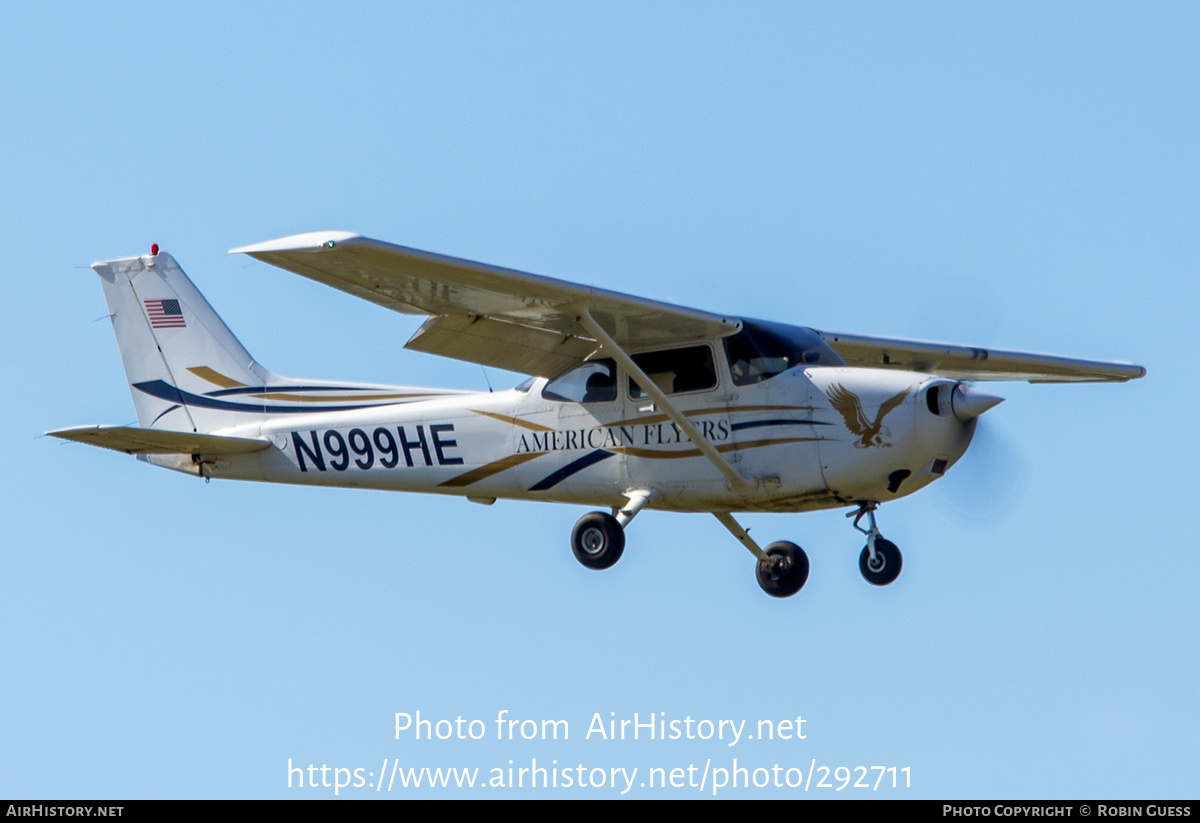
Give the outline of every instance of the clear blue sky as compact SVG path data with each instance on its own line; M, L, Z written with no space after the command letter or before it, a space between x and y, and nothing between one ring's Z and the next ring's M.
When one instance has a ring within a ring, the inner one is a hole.
M618 4L207 4L202 7L59 4L7 7L0 37L0 212L8 239L4 283L5 467L0 492L0 797L327 797L332 790L288 790L287 763L378 770L386 757L419 767L546 767L703 768L909 766L913 788L879 793L899 797L1195 797L1200 784L1195 516L1200 458L1190 417L1199 402L1192 345L1200 268L1200 12L1194 4ZM987 415L982 442L935 487L881 509L881 529L905 551L904 575L887 590L867 586L856 569L862 540L840 513L744 517L760 541L791 539L808 549L813 573L801 595L780 603L758 591L750 557L710 516L643 513L630 528L625 558L608 573L587 572L571 557L567 534L586 509L503 501L488 509L453 498L196 481L109 452L39 437L48 428L134 419L92 260L144 253L154 241L173 253L254 355L279 374L484 389L481 369L402 350L419 322L224 251L237 245L318 229L335 229L712 310L854 332L926 338L1142 363L1150 376L1131 385L997 387L1008 401ZM805 718L803 741L606 741L583 738L594 713L721 720ZM395 740L395 712L488 722L486 741ZM495 741L499 711L519 719L567 719L570 741ZM608 788L465 792L474 796L616 797ZM726 796L875 796L874 793L750 788ZM697 789L633 789L632 796L693 797Z

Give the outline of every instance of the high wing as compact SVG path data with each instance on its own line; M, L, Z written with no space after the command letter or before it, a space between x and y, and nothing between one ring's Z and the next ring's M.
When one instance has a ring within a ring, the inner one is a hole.
M243 253L399 312L432 315L406 344L407 348L538 376L553 377L590 356L600 344L579 320L587 312L623 348L717 338L736 333L742 327L739 319L382 242L346 232L316 232L235 248L230 253Z
M1095 361L1026 352L1018 352L924 341L865 336L821 331L821 336L850 366L898 369L935 374L957 379L983 381L1074 382L1121 382L1139 378L1147 374L1144 367L1128 363Z
M716 339L734 334L743 327L740 319L373 240L353 233L328 231L297 235L232 249L402 313L431 315L406 344L406 348L549 378L586 359L600 347L605 334L622 349ZM817 332L850 366L901 369L967 380L1023 380L1031 382L1122 382L1144 376L1146 369L1129 363L1105 362L941 343L826 332Z

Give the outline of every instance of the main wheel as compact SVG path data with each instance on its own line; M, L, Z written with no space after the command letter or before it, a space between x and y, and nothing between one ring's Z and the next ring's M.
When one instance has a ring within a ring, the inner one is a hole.
M580 518L573 529L571 541L572 549L577 559L586 567L598 570L610 568L621 558L625 544L625 538L623 529L614 516L604 512L592 512Z
M806 553L796 544L784 540L771 544L765 551L771 561L760 560L757 565L756 574L759 585L768 595L780 598L792 596L804 586L809 573L809 563Z
M860 571L865 579L870 583L877 586L887 585L895 581L901 571L902 565L902 556L895 544L878 536L875 541L875 563L871 563L869 546L864 548L860 556Z

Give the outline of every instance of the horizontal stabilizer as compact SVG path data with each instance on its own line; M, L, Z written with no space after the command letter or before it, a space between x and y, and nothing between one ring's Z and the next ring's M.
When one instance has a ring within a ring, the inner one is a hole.
M95 425L61 429L45 433L51 436L136 455L194 454L215 455L245 454L265 450L272 445L265 439L236 437L131 427Z

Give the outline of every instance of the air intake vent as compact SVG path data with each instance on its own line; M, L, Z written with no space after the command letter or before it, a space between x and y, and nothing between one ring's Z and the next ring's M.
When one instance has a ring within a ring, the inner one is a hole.
M939 395L940 385L935 385L928 388L926 395L926 401L927 407L932 414L939 415Z

